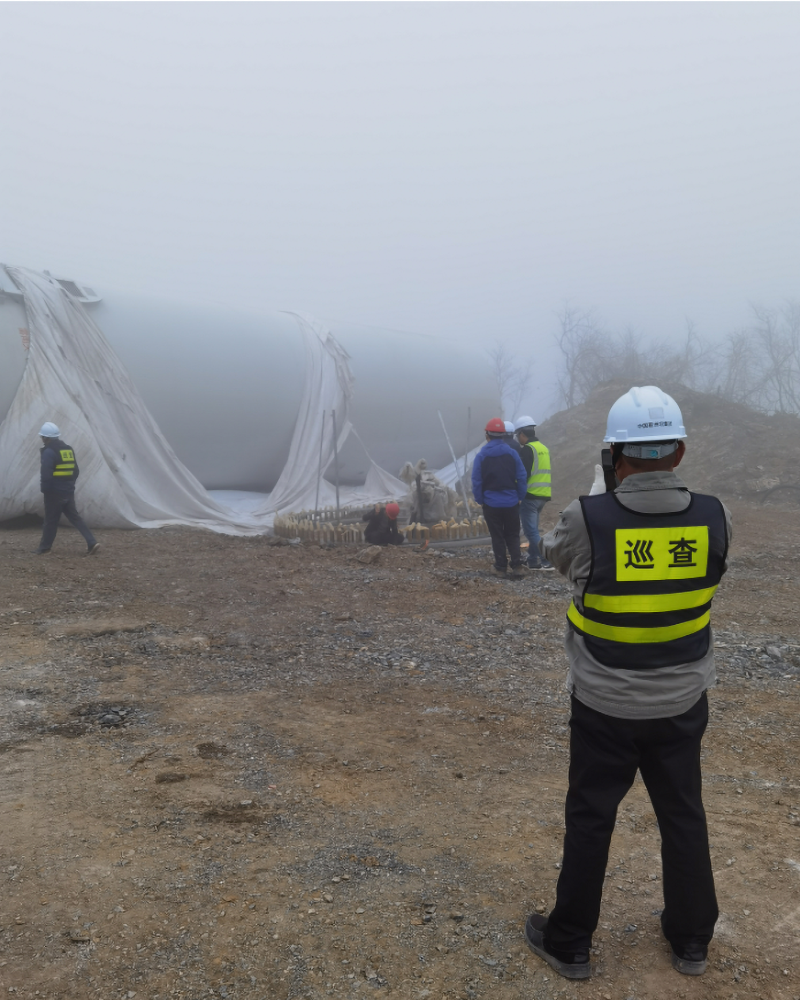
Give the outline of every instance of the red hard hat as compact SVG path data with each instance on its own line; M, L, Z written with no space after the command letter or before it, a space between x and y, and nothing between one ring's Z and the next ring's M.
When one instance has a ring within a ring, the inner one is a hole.
M485 428L485 431L490 434L494 434L505 435L505 425L503 420L499 418L491 418L488 422Z
M399 505L394 502L390 502L385 506L386 513L389 519L394 520L396 519L399 513Z

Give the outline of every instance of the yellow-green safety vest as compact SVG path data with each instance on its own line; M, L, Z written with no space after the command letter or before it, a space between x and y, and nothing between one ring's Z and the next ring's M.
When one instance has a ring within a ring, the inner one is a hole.
M531 472L527 484L527 494L551 498L551 470L549 450L539 440L526 442L526 446L533 451L533 462Z

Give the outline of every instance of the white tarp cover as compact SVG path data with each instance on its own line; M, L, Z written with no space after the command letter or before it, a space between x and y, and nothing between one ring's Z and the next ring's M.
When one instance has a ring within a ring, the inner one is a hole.
M23 295L30 337L27 364L18 390L0 429L0 521L44 510L39 484L39 428L47 419L56 423L75 452L79 463L78 506L88 524L98 527L156 527L171 524L196 526L230 534L254 534L269 531L276 512L313 508L319 484L319 506L335 503L335 488L318 476L328 468L333 457L332 411L336 410L338 447L342 445L351 429L347 414L354 387L347 354L324 326L305 316L294 314L306 345L307 371L303 399L291 443L289 459L272 493L251 511L229 507L214 499L177 457L149 413L119 358L79 301L48 276L27 269L7 266L6 270ZM365 486L340 490L341 504L371 503L399 497L406 491L405 484L372 464Z
M447 486L460 493L461 487L460 482L464 482L468 495L471 496L471 470L474 459L484 442L470 450L466 456L459 457L456 463L451 463L435 473L436 477Z

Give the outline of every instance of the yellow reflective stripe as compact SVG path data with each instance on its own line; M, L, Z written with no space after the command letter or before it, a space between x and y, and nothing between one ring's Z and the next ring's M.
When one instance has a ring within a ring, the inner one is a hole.
M72 476L73 471L54 471L52 475L55 477L58 476Z
M659 643L681 638L700 631L710 623L710 612L706 612L696 619L669 626L642 628L615 626L599 623L586 618L580 614L574 604L570 604L567 615L570 621L582 631L592 636L622 643Z
M688 609L701 606L712 599L717 589L716 585L711 587L692 591L668 594L640 595L642 594L612 595L585 594L582 604L602 612L615 613L654 613Z

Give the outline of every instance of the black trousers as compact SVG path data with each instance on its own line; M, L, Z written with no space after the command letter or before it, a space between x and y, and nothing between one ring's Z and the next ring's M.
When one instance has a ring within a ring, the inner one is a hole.
M96 540L78 512L74 501L74 491L56 491L43 493L44 498L45 512L43 531L38 551L46 551L51 548L56 536L62 513L80 533L86 541L89 548L95 545Z
M605 871L618 806L640 770L658 820L660 831L664 898L663 931L677 953L691 946L707 949L718 915L718 910L710 858L706 819L701 796L700 744L709 719L706 693L683 715L660 719L619 719L599 713L572 697L569 782L565 811L566 827L563 862L558 882L556 904L548 919L545 944L553 951L572 954L588 950L598 922Z
M504 570L508 568L509 558L511 567L516 568L522 565L522 559L520 541L520 517L518 504L511 507L492 507L484 504L482 508L484 517L491 537L495 569Z

